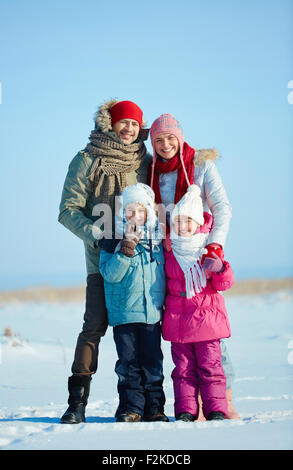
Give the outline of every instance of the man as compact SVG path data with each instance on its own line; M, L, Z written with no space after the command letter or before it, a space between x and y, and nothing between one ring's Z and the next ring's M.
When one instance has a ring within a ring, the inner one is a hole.
M105 335L108 324L105 304L103 280L99 270L99 258L100 250L98 246L98 241L104 234L98 223L100 214L97 214L97 209L102 203L111 209L112 220L106 219L105 223L111 226L114 216L115 196L119 195L125 186L147 181L147 169L152 157L147 154L144 141L147 137L147 132L143 129L144 125L142 110L134 103L130 101L123 101L111 100L103 104L98 110L95 117L95 128L91 133L87 147L76 155L70 164L65 181L60 205L59 222L83 240L85 248L87 274L86 305L82 330L78 337L72 368L72 376L68 378L69 406L61 419L61 423L75 424L85 421L85 408L87 404L92 376L97 370L98 347L101 337Z

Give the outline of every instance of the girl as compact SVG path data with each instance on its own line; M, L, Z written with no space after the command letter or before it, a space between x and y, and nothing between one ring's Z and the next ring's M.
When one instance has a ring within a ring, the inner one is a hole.
M175 368L172 373L175 399L175 420L192 421L198 418L199 411L198 398L199 390L203 404L203 414L207 420L223 419L227 416L226 383L226 377L221 362L221 354L220 339L229 337L231 333L229 322L225 307L224 298L216 291L228 289L233 284L234 276L229 263L223 260L223 252L219 250L219 256L214 253L212 258L206 258L201 266L203 255L208 251L204 248L212 225L212 217L209 213L204 214L198 185L191 185L187 192L177 204L174 209L171 216L171 250L165 253L166 262L165 267L167 291L162 333L164 339L172 342L171 350Z
M206 249L211 254L215 248L222 254L229 228L231 214L231 207L220 176L214 163L218 157L217 151L212 149L196 151L187 144L179 121L170 114L163 114L151 125L151 140L153 148L153 160L149 168L148 182L155 192L155 198L163 222L167 222L167 246L169 241L169 214L167 208L171 212L174 206L186 192L189 185L193 183L200 187L203 206L204 211L212 213L213 219L213 225L206 240ZM227 418L240 419L232 403L232 382L234 378L234 373L225 343L221 340L222 358L222 364L224 368L227 380L226 396L228 401L228 409ZM210 262L214 262L211 256Z
M162 367L163 357L161 349L161 328L162 308L164 303L165 291L164 256L161 241L162 237L154 207L154 194L150 187L141 183L126 187L122 192L122 203L119 214L115 222L116 233L120 240L103 240L100 258L100 271L104 279L106 305L108 313L109 326L113 326L113 333L118 355L118 360L115 368L118 378L119 405L116 414L116 420L120 422L153 421L169 421L164 412L165 397L163 389L163 371Z

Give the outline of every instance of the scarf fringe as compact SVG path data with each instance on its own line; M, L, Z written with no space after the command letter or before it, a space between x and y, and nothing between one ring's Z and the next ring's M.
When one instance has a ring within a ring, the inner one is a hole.
M206 288L206 276L204 270L203 270L199 261L195 261L197 262L184 273L186 284L186 297L189 299L195 296L196 293L200 293L205 286Z

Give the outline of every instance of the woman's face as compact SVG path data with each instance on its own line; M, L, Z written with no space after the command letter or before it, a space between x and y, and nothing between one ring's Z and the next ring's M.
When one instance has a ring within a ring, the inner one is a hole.
M178 236L185 237L190 237L194 235L196 231L199 226L194 219L191 218L186 216L181 215L174 217L174 221L173 226L175 232Z
M158 155L167 160L171 159L172 158L178 153L179 149L179 142L176 136L172 134L160 134L155 138L154 143L155 150Z
M132 119L123 119L116 122L113 126L113 130L123 143L127 145L132 143L136 140L138 136L140 131L140 127L138 122Z

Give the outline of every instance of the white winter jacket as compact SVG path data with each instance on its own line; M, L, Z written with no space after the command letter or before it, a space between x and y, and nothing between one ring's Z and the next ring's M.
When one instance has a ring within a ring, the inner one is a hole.
M207 243L218 243L224 247L227 235L229 230L230 220L232 216L232 209L230 204L222 181L214 162L218 157L218 152L214 149L202 150L195 153L194 166L195 164L193 183L200 187L204 211L210 212L214 219L213 228L209 235ZM174 203L174 199L177 176L177 171L164 174L162 172L159 177L160 192L162 202L165 206Z

